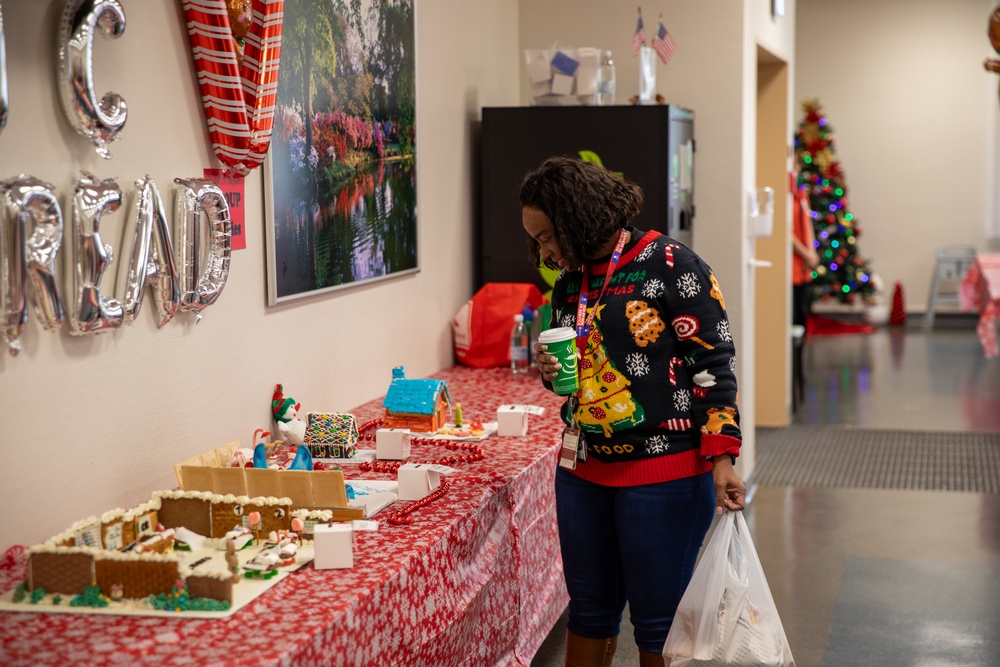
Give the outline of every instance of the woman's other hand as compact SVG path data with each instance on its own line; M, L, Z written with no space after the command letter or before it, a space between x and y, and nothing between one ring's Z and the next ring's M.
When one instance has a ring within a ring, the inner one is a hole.
M727 510L732 511L744 510L746 489L744 484L734 469L730 456L726 454L714 458L713 479L717 495L716 512L720 514Z

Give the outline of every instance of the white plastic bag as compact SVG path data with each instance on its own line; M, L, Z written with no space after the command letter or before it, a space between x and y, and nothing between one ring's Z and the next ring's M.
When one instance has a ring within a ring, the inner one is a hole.
M666 667L795 667L787 640L742 512L728 512L721 520L707 546L679 605L663 649Z

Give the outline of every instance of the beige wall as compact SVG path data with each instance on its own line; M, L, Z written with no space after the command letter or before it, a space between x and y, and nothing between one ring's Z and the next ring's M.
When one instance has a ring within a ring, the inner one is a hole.
M891 305L894 282L903 283L907 311L923 311L926 307L936 246L952 243L969 243L985 249L997 235L997 136L999 76L983 70L982 59L996 56L987 37L988 20L996 0L843 0L834 4L820 0L798 0L795 126L802 120L801 99L818 96L834 132L835 148L845 173L849 206L865 233L859 239L859 250L886 284L886 303Z
M22 335L23 351L19 357L0 356L0 402L4 423L0 492L10 508L0 518L0 553L13 544L32 544L89 515L144 501L152 490L174 487L173 463L236 438L249 445L255 427L268 427L272 387L277 381L308 410L347 410L385 393L393 365L404 364L411 377L426 376L452 363L450 317L472 293L471 261L475 173L474 128L482 105L515 104L518 97L517 4L498 0L418 0L417 6L419 274L272 307L266 306L262 171L246 178L247 249L234 252L227 287L198 325L186 314L159 330L154 323L155 306L148 294L139 320L121 331L93 338L72 338L65 329L45 333L33 316ZM112 145L113 161L103 161L69 127L61 113L53 77L56 28L63 1L3 3L11 109L7 127L0 134L0 179L28 173L55 184L66 212L74 178L83 168L103 177L115 176L131 198L135 179L150 173L168 201L173 177L200 176L203 168L218 166L210 149L179 2L122 1L127 15L127 32L117 41L98 40L95 50L96 87L121 93L130 107L124 138ZM116 263L131 250L120 241L126 223L124 209L101 224L102 236L115 247Z

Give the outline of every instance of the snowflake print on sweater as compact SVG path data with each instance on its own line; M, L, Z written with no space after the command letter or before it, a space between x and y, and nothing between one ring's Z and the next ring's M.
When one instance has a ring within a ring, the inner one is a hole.
M690 272L682 275L677 281L677 288L680 295L686 298L691 298L697 296L701 290L701 284L695 274Z
M720 338L724 341L729 342L733 341L730 329L730 325L728 320L722 320L715 326Z
M648 359L643 353L631 353L626 358L626 368L632 377L640 377L649 373L650 368Z
M646 282L642 290L642 295L648 299L656 299L663 295L665 289L665 285L660 279L653 278Z
M645 450L651 454L658 454L665 453L669 447L669 440L667 435L655 435L647 439L645 443Z

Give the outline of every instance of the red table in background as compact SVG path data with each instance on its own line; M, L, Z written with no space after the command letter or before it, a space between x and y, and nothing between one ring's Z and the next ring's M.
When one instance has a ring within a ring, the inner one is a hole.
M1000 315L1000 253L979 253L962 282L959 295L961 307L966 310L978 310L981 314L976 328L986 357L990 358L998 356L1000 349L998 345L996 323Z
M545 416L531 416L527 438L487 438L484 461L456 465L447 494L414 513L412 526L392 526L380 521L379 531L355 533L354 569L318 571L307 565L228 618L211 620L124 616L0 612L0 665L241 665L335 665L372 666L527 665L567 605L555 518L554 481L561 427L558 417L559 398L544 389L536 376L513 377L508 370L455 367L433 376L447 381L452 398L462 403L465 419L494 420L498 405L512 403L545 406ZM17 546L0 557L0 590L10 590L24 579L25 552ZM429 461L451 453L434 445L413 445L411 461ZM360 423L382 416L381 398L353 410ZM390 479L386 474L360 472L345 465L347 479ZM67 526L82 517L67 517Z

